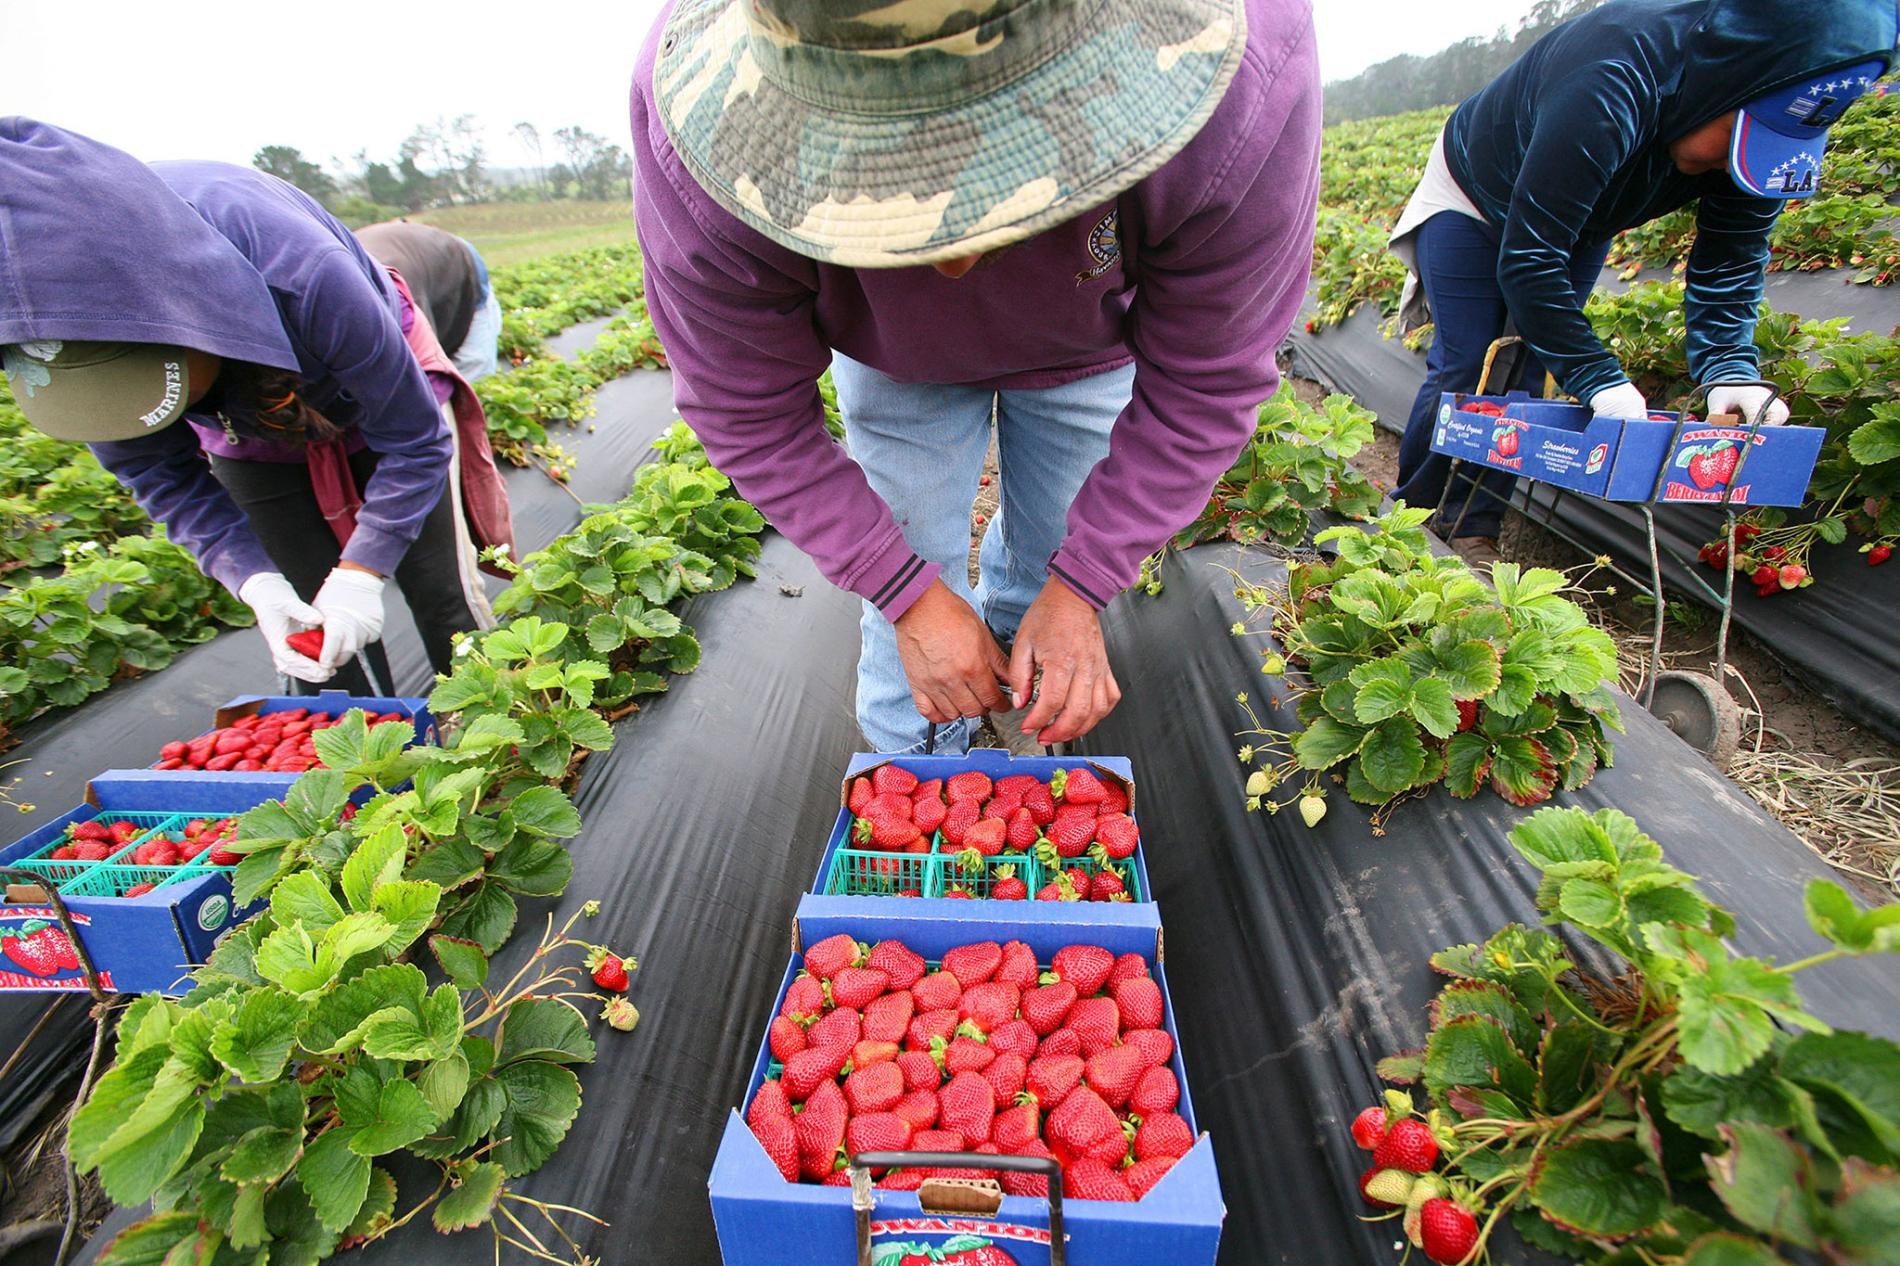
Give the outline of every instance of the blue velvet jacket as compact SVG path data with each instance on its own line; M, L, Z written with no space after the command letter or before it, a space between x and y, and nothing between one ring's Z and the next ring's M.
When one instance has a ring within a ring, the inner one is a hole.
M1872 59L1892 60L1897 35L1896 0L1612 0L1543 37L1496 80L1458 107L1447 126L1446 153L1452 174L1490 223L1501 226L1500 286L1517 327L1566 391L1581 399L1627 379L1576 305L1568 276L1569 259L1577 246L1596 243L1699 200L1695 243L1686 268L1688 359L1697 382L1754 378L1759 370L1753 340L1768 253L1768 238L1782 203L1745 194L1724 170L1693 178L1676 170L1666 146L1703 124L1803 77Z

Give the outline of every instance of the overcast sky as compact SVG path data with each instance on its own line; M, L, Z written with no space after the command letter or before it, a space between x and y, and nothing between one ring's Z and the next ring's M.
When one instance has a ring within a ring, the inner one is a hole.
M93 136L145 158L211 158L244 163L263 144L287 144L324 163L364 150L386 158L419 121L471 113L486 127L490 165L519 166L528 157L508 131L519 120L533 121L547 138L554 128L577 123L625 145L627 83L640 40L661 6L660 0L463 0L454 6L410 0L327 0L321 4L220 0L94 0L0 0L0 45L9 55L0 82L0 114L28 114ZM1315 0L1324 76L1336 80L1401 52L1429 53L1469 35L1488 35L1527 12L1532 0Z

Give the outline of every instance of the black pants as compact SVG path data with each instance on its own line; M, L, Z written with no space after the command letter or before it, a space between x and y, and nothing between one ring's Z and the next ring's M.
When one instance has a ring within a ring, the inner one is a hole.
M310 603L341 557L341 548L321 512L305 463L251 462L211 456L213 473L247 517L263 548L303 600ZM480 627L465 590L452 501L446 490L426 519L419 537L396 568L394 578L412 614L430 664L440 674L452 670L452 635ZM340 666L332 679L320 686L291 679L291 694L313 695L320 689L342 689L359 696L377 693L360 667L354 662ZM377 463L377 455L364 449L349 457L357 488L366 487ZM385 683L395 688L381 641L366 648L373 672Z

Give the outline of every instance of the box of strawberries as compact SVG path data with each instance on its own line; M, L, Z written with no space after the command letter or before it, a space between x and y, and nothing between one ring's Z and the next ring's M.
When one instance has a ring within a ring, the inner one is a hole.
M259 775L240 779L155 778L144 770L102 775L88 784L85 802L0 851L0 865L8 868L0 914L0 991L85 990L79 953L58 920L48 893L58 893L105 988L117 992L178 992L191 965L203 962L225 933L256 911L234 905L231 876L242 855L234 850L240 813L286 793L292 778Z
M162 746L151 769L209 773L270 773L297 774L322 765L315 736L332 727L351 709L362 709L371 726L395 724L412 728L417 743L433 743L437 730L425 699L398 697L352 697L340 691L324 691L315 696L240 696L217 709L212 728L194 737L175 739Z
M1521 392L1499 397L1444 393L1431 439L1434 451L1607 500L1637 502L1659 495L1661 502L1750 505L1799 505L1803 500L1826 433L1821 428L1793 426L1752 429L1733 418L1683 421L1677 412L1653 412L1647 420L1598 417L1586 405L1538 399Z
M1124 923L1086 921L1072 902L1056 908L1071 917L1024 923L1016 907L866 902L807 896L798 909L794 949L740 1108L730 1116L708 1185L726 1266L783 1266L826 1261L887 1260L1038 1266L1051 1262L1052 1214L1062 1227L1066 1261L1074 1266L1213 1263L1224 1213L1210 1139L1197 1130L1163 968L1161 931L1153 906L1123 907ZM853 1158L881 1152L929 1158L862 1168L869 1216L854 1216ZM995 1168L1006 1157L1034 1157L1059 1167L1060 1180Z
M841 786L841 805L812 891L833 896L893 896L932 900L993 900L1025 903L1025 908L1064 904L1096 907L1153 902L1135 809L1135 787L1130 762L1123 758L1014 757L998 749L976 749L964 756L854 756Z

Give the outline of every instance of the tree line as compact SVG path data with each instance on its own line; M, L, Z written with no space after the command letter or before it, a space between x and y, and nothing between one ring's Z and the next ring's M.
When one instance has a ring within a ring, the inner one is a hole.
M579 126L556 128L545 141L538 127L520 121L510 130L532 157L528 167L503 174L489 168L482 128L475 116L466 114L417 125L389 159L372 159L365 149L325 167L290 145L264 145L253 157L253 165L304 190L352 228L432 208L471 202L570 199L607 200L627 196L632 160L622 147Z
M1501 30L1490 38L1471 37L1428 56L1401 55L1375 65L1355 77L1326 84L1324 118L1327 124L1459 103L1488 84L1540 38L1562 22L1598 6L1604 0L1536 0L1514 33Z

